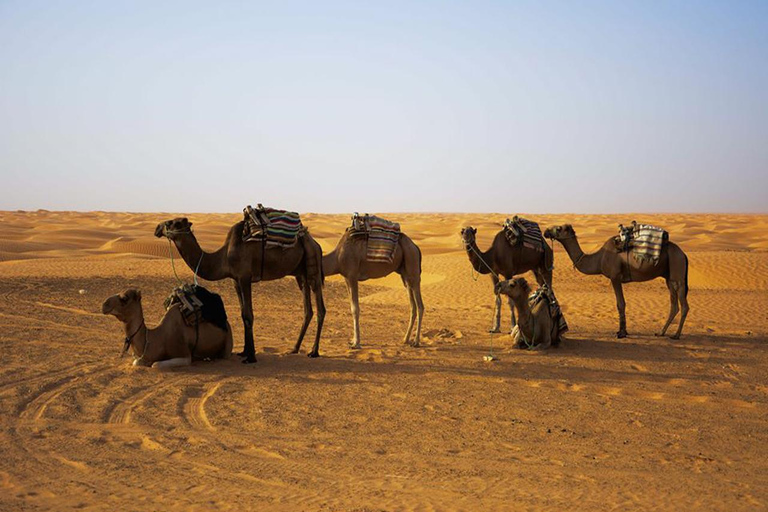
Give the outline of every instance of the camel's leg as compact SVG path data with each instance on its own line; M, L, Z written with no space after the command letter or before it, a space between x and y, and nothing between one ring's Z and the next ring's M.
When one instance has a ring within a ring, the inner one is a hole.
M517 324L516 323L516 313L514 303L511 297L508 296L507 298L511 313L511 328L510 333L514 328Z
M360 339L359 312L360 314L359 305L359 290L358 281L353 278L346 278L346 282L349 294L351 312L353 319L353 338L349 348L357 349L361 348Z
M241 288L238 281L234 280L235 287L241 311L242 313L243 309L243 297ZM242 351L237 353L237 356L243 357L246 355L245 350L245 346Z
M158 361L152 364L152 368L162 369L160 370L176 367L188 366L191 365L191 356L189 357L177 358L167 359L169 360Z
M409 344L410 340L417 314L417 305L414 292L410 285L406 284L406 292L407 290L410 306L410 318L409 323L403 343L405 344Z
M678 297L680 301L681 315L677 331L671 338L676 340L680 338L683 328L689 309L687 298L688 289L687 287L687 283L683 282L678 287Z
M244 354L245 356L244 363L255 363L256 361L253 333L253 311L252 302L251 281L249 277L238 280L241 293L242 306L241 313L244 329Z
M422 322L424 310L424 306L421 294L420 287L420 279L412 286L414 297L416 302L418 314L417 321L416 331L413 346L418 348L420 345L420 339L422 326Z
M312 351L307 355L310 357L319 357L319 345L326 312L326 308L324 304L324 300L322 292L323 285L320 277L318 277L312 288L313 293L315 294L315 298L317 310L317 324L315 340Z
M655 335L659 336L664 336L667 330L677 314L679 310L678 305L678 286L676 282L667 279L666 283L669 291L670 297L670 310L668 318L665 324L660 332Z
M300 347L309 325L313 316L313 312L311 300L311 293L309 285L306 281L302 282L298 281L304 277L297 277L297 282L299 282L302 293L304 309L304 318L298 339L292 352L294 354L299 353Z
M612 280L612 284L615 294L617 307L619 315L619 330L617 333L617 338L623 338L627 337L625 310L626 303L624 298L622 284L619 278L615 280Z
M500 318L501 302L501 298L499 294L495 294L494 323L492 329L489 331L492 333L500 333ZM494 275L490 275L493 283L494 291L496 288L496 286L500 281L498 277Z

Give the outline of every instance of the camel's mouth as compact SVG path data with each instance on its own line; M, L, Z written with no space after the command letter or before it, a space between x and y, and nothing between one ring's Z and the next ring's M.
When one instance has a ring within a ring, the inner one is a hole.
M159 224L158 224L155 230L154 235L159 238L163 238L163 237L167 236L168 222L164 222Z

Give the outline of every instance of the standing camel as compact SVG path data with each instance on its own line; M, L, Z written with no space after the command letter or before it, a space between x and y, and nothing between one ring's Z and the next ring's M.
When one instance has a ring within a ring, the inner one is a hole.
M299 239L294 246L286 248L263 247L264 241L243 242L242 237L244 222L239 222L231 227L222 247L211 253L203 251L191 230L192 223L186 218L178 218L158 224L154 236L166 237L173 242L187 265L201 277L212 282L228 278L233 279L240 304L244 330L244 363L256 363L253 333L253 313L251 283L278 279L289 275L294 276L303 295L304 309L304 319L300 333L292 353L298 353L313 314L310 292L314 293L317 309L317 329L314 344L309 357L319 357L319 343L326 310L323 299L322 249L307 231Z
M552 289L553 254L551 248L545 243L543 252L521 245L511 246L502 230L497 233L489 250L484 252L479 249L476 242L477 229L470 226L461 229L461 235L464 246L474 270L480 274L490 274L495 289L501 279L509 279L528 271L532 271L539 285L547 284ZM497 293L495 297L494 326L491 332L500 333L500 320L501 298ZM513 328L516 324L515 314L513 302L510 297L509 302Z
M417 315L418 319L413 345L417 348L420 344L421 327L424 308L420 289L421 273L421 252L417 245L406 235L401 232L393 254L392 262L367 261L367 236L350 236L349 229L342 236L334 250L323 257L323 272L325 276L341 274L345 279L350 299L354 333L350 348L360 348L358 281L385 277L393 272L398 272L407 290L410 302L410 320L404 340L405 345L409 343Z
M689 308L687 299L688 289L688 258L681 248L672 242L667 242L662 248L658 262L640 261L630 255L629 251L619 252L615 245L613 237L609 238L599 250L588 255L582 251L575 232L570 224L548 228L543 236L559 241L564 247L577 270L586 275L603 275L611 281L614 290L619 316L619 324L618 339L627 337L625 310L626 305L622 286L622 282L644 282L660 277L665 279L670 295L671 306L667 321L658 336L664 336L679 310L681 315L677 331L671 338L679 340Z

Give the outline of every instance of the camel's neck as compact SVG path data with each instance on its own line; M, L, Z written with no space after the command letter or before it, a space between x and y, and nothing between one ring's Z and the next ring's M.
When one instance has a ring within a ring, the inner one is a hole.
M576 269L585 274L591 275L600 274L601 270L602 253L599 251L589 254L585 254L581 248L577 238L575 237L560 240Z
M531 321L531 309L527 297L520 297L513 300L514 305L517 312L518 321L517 319L518 327L526 338L531 342L534 334L533 327Z
M174 240L175 245L183 259L190 269L205 280L214 281L220 280L230 276L227 255L227 242L215 252L211 253L203 251L195 237L192 233L188 233Z
M330 276L335 275L340 273L339 265L338 260L338 254L336 248L333 251L323 256L322 263L323 268L323 272L325 276Z
M475 271L481 274L488 274L492 271L489 267L492 263L490 256L491 250L484 252L480 251L474 239L469 245L465 244L466 250L470 261Z
M124 322L124 329L126 338L131 338L131 347L133 350L134 355L139 356L144 354L146 343L146 335L147 329L144 320L143 311L140 306L138 313L132 316Z

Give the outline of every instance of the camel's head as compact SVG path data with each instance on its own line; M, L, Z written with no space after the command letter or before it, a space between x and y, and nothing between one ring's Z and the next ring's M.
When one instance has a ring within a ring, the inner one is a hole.
M166 237L173 240L180 235L191 233L191 229L192 223L185 217L180 217L174 219L159 223L156 228L155 232L155 236L159 238Z
M476 237L477 229L471 226L466 227L461 229L461 235L462 241L465 247L467 247L475 241Z
M555 240L564 240L570 238L574 238L576 235L572 225L568 224L563 224L565 225L551 227L545 230L544 237Z
M102 305L102 314L115 316L119 320L124 322L136 314L141 314L141 294L139 290L133 289L129 289L120 294L114 295L106 299Z
M495 293L507 295L513 299L527 299L531 292L530 286L529 285L525 278L519 277L499 282L495 287Z

